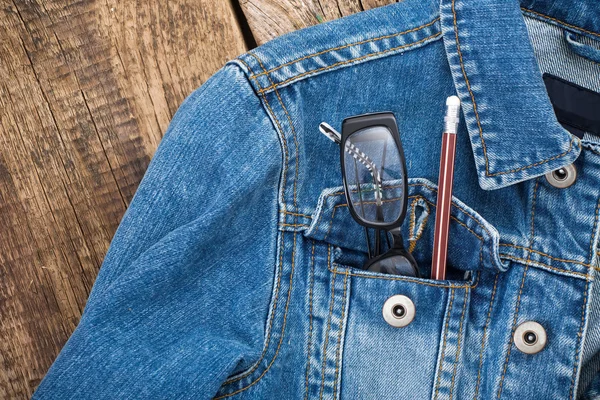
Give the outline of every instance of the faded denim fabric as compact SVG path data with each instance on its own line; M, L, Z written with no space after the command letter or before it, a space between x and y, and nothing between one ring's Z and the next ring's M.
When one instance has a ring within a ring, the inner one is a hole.
M600 398L600 296L598 256L600 189L600 138L587 134L580 140L557 122L541 74L550 73L594 91L600 91L600 4L595 0L441 0L406 0L286 35L231 61L185 101L175 116L115 236L78 327L34 395L35 399L547 399ZM456 94L461 98L463 117L459 134L446 282L373 273L360 269L367 257L362 228L350 217L343 192L338 147L319 133L318 124L325 120L339 130L344 117L391 110L397 119L410 176L409 208L402 233L424 276L429 277L445 97ZM414 321L404 328L393 328L382 318L382 306L388 298L399 293L411 299L417 309ZM547 333L547 345L537 354L525 354L514 345L514 331L525 321L537 321ZM571 163L577 170L576 183L563 189L552 186L543 175Z

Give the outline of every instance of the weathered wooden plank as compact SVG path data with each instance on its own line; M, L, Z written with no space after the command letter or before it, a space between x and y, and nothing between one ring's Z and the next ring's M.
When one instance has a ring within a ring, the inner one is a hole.
M283 34L309 26L343 17L361 11L397 2L399 0L240 0L240 4L257 44L261 44Z
M75 2L64 0L7 1L1 2L0 15L0 339L0 399L28 398L75 327L111 238L172 116L183 98L226 62L245 50L244 42L230 2L206 0L136 1L86 0Z

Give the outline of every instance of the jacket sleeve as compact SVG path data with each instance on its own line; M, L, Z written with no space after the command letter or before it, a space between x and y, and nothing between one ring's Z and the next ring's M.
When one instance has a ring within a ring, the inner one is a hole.
M282 156L278 135L242 70L234 63L224 67L184 102L174 117L114 237L78 326L35 393L33 399L126 398L212 398L228 375L243 367L246 360L257 360L262 350L276 260L277 196Z

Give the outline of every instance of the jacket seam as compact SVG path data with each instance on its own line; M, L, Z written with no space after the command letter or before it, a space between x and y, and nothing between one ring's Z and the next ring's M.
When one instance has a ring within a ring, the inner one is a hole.
M331 326L331 321L335 300L335 282L337 274L337 266L334 265L332 281L331 282L331 294L329 312L327 322L327 327L325 333L322 355L323 361L322 360L321 381L320 394L319 399L322 400L324 392L325 378L325 374L327 358L327 350L329 339L329 334ZM328 269L330 269L331 251L331 246L328 246Z
M483 229L488 235L492 236L489 230L483 225L469 212L463 208L459 205L453 202L451 207L455 207L461 211L471 220ZM414 187L419 186L424 187L436 193L437 193L437 189L429 185L422 183L413 183L408 185ZM326 195L325 203L328 198L334 196L342 195L346 192L341 191L339 192L335 192ZM315 227L318 229L320 222L322 216L323 216L324 212L322 212L317 220ZM389 189L399 187L401 186L391 186ZM411 198L415 196L424 196L420 195L415 195L410 197ZM430 204L432 202L427 202ZM348 204L343 204L346 206Z
M577 378L577 372L579 365L579 359L581 351L580 348L583 336L583 331L585 324L585 320L587 300L587 295L589 283L589 280L586 280L586 285L584 291L584 296L582 306L580 327L577 336L577 343L575 347L575 357L572 375L570 388L569 395L569 399L573 399L575 394L575 385Z
M276 360L284 340L286 324L293 285L293 279L295 267L295 256L297 233L294 233L294 237L292 251L291 267L288 292L283 318L280 339L277 348L273 357L263 372L253 381L246 386L239 389L231 393L220 396L215 399L216 400L233 396L248 389L260 381L264 377ZM262 359L257 362L253 368L255 371L262 362ZM282 233L282 255L284 250L285 244L283 240L283 231ZM269 339L265 348L265 354L270 340L271 332L269 332ZM275 312L273 312L272 318L275 319ZM245 373L247 377L252 371ZM281 266L281 271L283 271L283 263ZM242 379L238 377L237 380ZM264 360L264 355L262 357Z
M594 240L596 236L598 223L600 207L600 202L599 200L596 206L596 207L594 223L592 230L590 241L589 252L589 263L591 264L593 260L594 256L593 251Z
M568 148L565 152L559 154L531 164L517 168L505 171L501 171L490 173L489 168L489 162L487 154L487 147L483 136L483 132L475 98L466 71L460 44L458 29L456 9L455 8L455 0L452 0L452 5L453 21L456 43L456 47L463 76L464 77L467 89L470 95L473 106L474 115L477 123L479 136L482 144L483 154L485 162L485 176L490 177L514 173L545 164L553 160L561 158L570 153L576 137L572 136Z
M345 203L334 206L327 233L322 240L326 240L330 233L332 228L336 210L341 207L348 207L348 204ZM453 220L462 226L480 240L484 240L482 236L476 233L464 223L454 216L450 216ZM414 195L407 198L410 199L423 199L425 202L434 207L437 205L425 198L421 195ZM396 201L399 199L392 199L382 200L382 202L387 202ZM363 204L374 204L374 202L363 202Z
M544 19L550 20L567 28L569 28L583 32L600 38L600 33L588 30L575 25L570 24L566 22L550 16L544 14L525 7L521 7L521 10L527 13L530 13Z
M306 217L304 218L312 219L312 217L311 215L299 213L287 211L288 210L282 210L281 212L284 214L296 216Z
M595 269L600 271L600 268L597 267L591 264L575 260L558 258L551 255L534 249L530 249L526 247L517 245L512 243L500 243L499 245L503 247L511 247L528 251L526 252L531 252L548 258L554 261L565 263L569 263L579 265L584 267L589 268Z
M437 400L439 394L439 390L441 381L441 375L443 371L443 367L446 348L447 341L447 337L453 302L455 293L454 288L451 288L451 295L448 307L448 310L446 314L446 323L444 329L443 342L440 357L440 364L438 368L437 375L434 400Z
M279 258L278 275L277 282L274 297L271 315L267 337L265 343L261 356L257 362L248 370L244 372L240 375L225 381L223 385L231 384L244 378L249 375L256 370L264 358L269 347L270 339L272 331L273 322L275 318L279 296L280 291L281 277L283 270L283 258L284 236L284 231L281 234L281 241L282 245L280 259Z
M282 68L299 62L311 58L327 53L355 46L357 46L376 41L392 38L416 31L434 24L440 20L440 17L438 17L428 23L421 25L417 27L400 32L363 40L327 49L298 58L257 74L252 75L249 77L256 80L260 76L269 74Z
M216 398L220 399L232 396L246 390L258 382L263 378L275 361L279 353L284 337L293 280L297 234L294 232L290 277L289 286L285 309L283 317L281 336L275 353L271 361L259 377L248 385L237 390L231 393ZM278 278L278 286L276 290L273 309L271 317L269 332L260 359L256 362L252 368L238 376L226 381L223 386L236 382L250 375L259 368L269 348L271 339L273 322L275 318L276 311L275 307L279 298L281 273L283 273L283 255L285 246L284 235L282 231L280 266L280 272ZM276 115L270 105L264 93L259 93L268 109L268 113L272 116L279 130L284 149L285 159L283 171L281 198L283 202L287 179L287 173L289 162L289 153L284 131ZM237 59L243 63L251 74L254 74L252 68L242 58ZM261 85L257 83L259 90ZM255 57L260 62L259 59Z
M582 279L590 280L589 276L583 273L561 269L536 260L531 260L530 256L526 259L514 256L510 254L500 253L500 257L518 262L526 266L534 267L536 263L544 268L545 268L561 273L565 275L575 277L573 276L584 278Z
M312 240L311 261L311 270L309 288L309 332L308 336L307 357L307 361L305 377L305 382L306 386L304 399L307 400L309 393L310 360L311 356L312 345L313 323L313 304L314 282L315 260L315 242L316 241Z
M500 399L503 387L503 383L507 372L512 347L514 340L513 336L516 330L516 326L520 308L520 303L523 290L527 275L531 254L530 252L524 270L515 307L514 315L508 346L507 352L497 394L497 399ZM529 248L532 248L535 240L535 215L538 189L540 180L537 177L532 200L531 216L530 241Z
M356 61L360 61L386 53L410 47L412 47L427 41L441 36L442 32L441 31L426 37L418 41L376 52L371 53L347 60L338 62L325 67L320 68L313 70L307 71L291 77L268 87L259 90L260 94L284 85L292 81L295 81L307 75L312 75L340 66L352 63Z
M427 214L424 219L416 233L412 236L416 226L416 213L415 208L418 203L419 198L415 198L411 203L410 207L412 210L409 225L409 246L408 250L410 254L413 252L419 240L422 236L425 230L425 226L428 222L430 210L427 202L425 202L427 209Z
M348 275L368 279L376 279L408 282L416 284L441 288L459 289L470 288L472 289L478 286L480 278L480 274L478 273L476 278L472 284L467 281L465 284L445 283L434 283L435 281L430 282L425 280L421 280L405 276L370 275L363 273L353 272L352 267L342 265L334 262L333 264L336 268L336 273L340 272L337 268L342 268L348 271ZM328 267L330 272L334 272L329 265Z
M581 319L576 348L575 347L576 353L573 370L569 395L570 400L575 397L575 387L577 380L577 372L579 368L579 360L582 349L580 349L581 343L583 339L585 322L587 300L587 296L589 281L587 280L584 292L584 297L582 306ZM600 207L600 200L596 207L595 219L591 234L590 247L589 251L590 263L592 262L594 255L593 249L594 239L596 235L598 224L598 219Z
M295 160L295 179L293 185L293 190L294 194L293 201L294 207L297 207L297 186L299 170L299 147L296 132L292 120L284 103L278 91L275 88L274 91L283 110L286 115L289 124L291 129L296 149ZM249 52L249 54L257 60L262 70L265 71L265 67L260 59L255 53ZM256 83L259 87L259 91L261 94L264 93L264 89L260 89L260 84ZM267 75L268 79L273 87L273 82L270 76ZM284 185L283 189L285 194L286 187ZM282 136L285 134L282 130Z
M282 246L278 270L279 268L278 275L271 313L268 332L264 347L260 358L251 368L241 374L226 380L222 385L227 385L238 381L246 377L256 370L263 360L268 350L272 331L273 322L275 318L280 291L281 277L283 270L283 248L285 244L283 232L282 233L281 240ZM243 60L239 59L248 69L252 73L251 67ZM264 96L261 96L265 101ZM277 124L279 126L278 121Z
M470 291L468 287L466 287L464 295L464 302L460 322L458 336L457 350L453 367L453 372L450 387L449 400L452 400L453 393L454 391L455 379L457 371L458 363L460 355L461 347L463 343L462 339L463 331L463 325L468 298Z
M341 343L342 333L344 329L344 323L345 313L347 302L346 296L347 294L347 288L348 270L346 270L343 284L344 286L342 297L342 306L340 321L340 325L338 331L338 336L336 353L335 370L334 380L333 387L333 400L337 400L337 389L338 381L339 367L341 348Z
M477 400L479 393L480 384L481 380L481 373L483 362L483 356L484 354L488 328L491 321L491 316L492 310L497 288L497 284L499 279L500 274L496 273L493 287L487 313L486 321L484 326L479 357L479 364L475 390L474 399Z
M264 103L268 110L265 110L273 119L275 122L280 134L284 152L284 164L282 174L282 186L280 196L280 201L283 205L284 203L285 190L287 185L287 174L289 166L289 151L286 138L285 133L276 115L270 105L265 95L262 91L261 85L257 82L258 89L257 94L263 99ZM239 58L237 59L244 64L248 69L251 74L254 74L252 69L243 59Z
M535 253L548 258L554 261L582 266L596 270L600 272L600 267L576 260L562 259L540 251L511 243L498 243L502 247L511 247L525 250L529 252ZM571 271L555 267L539 261L531 261L549 269L566 274L570 274L586 278L585 274L575 271ZM489 230L483 225L470 213L459 205L453 202L452 206L463 212L471 220L484 230L487 234L491 236ZM503 253L499 253L501 257L519 262L527 262L527 260L511 254ZM435 188L422 183L413 183L408 186L422 186L436 192ZM315 229L319 229L322 217L326 213L321 213L317 219ZM341 191L332 193L326 195L326 200L330 197L344 194L344 192ZM421 195L413 195L408 198L422 197L428 204L433 204ZM452 216L450 217L466 228L469 229L463 222ZM600 218L600 202L596 211L596 218ZM472 229L471 233L475 235L478 239L482 240L481 236L477 235ZM306 227L306 225L295 225L287 224L284 226L299 226ZM333 219L332 216L328 230L330 232ZM335 205L334 209L339 206L347 206L347 204ZM593 248L593 238L592 236L591 248ZM323 240L327 238L326 234Z

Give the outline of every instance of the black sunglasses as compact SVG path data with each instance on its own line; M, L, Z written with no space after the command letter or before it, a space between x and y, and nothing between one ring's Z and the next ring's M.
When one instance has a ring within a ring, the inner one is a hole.
M408 182L405 159L394 114L387 112L350 117L343 121L341 135L324 122L320 126L321 132L340 145L340 159L345 193L350 213L359 224L364 226L369 259L365 264L364 268L370 271L409 276L419 277L420 273L414 258L404 247L399 227L403 223L406 213L408 201ZM375 229L375 249L371 252L371 242L368 229ZM383 231L389 249L382 254L381 234ZM388 232L392 235L393 244L390 244Z

